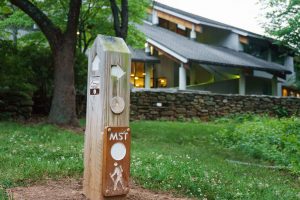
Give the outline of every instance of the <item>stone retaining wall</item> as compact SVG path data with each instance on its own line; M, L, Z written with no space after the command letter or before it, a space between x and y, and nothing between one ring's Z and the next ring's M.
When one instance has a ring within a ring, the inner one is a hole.
M171 120L192 119L207 120L218 117L229 115L251 113L257 114L282 115L300 115L300 99L293 97L278 97L268 96L246 95L248 96L219 94L203 93L194 91L160 90L155 91L151 90L133 90L131 93L131 120L139 120L143 119L148 120L156 120L160 119Z
M3 119L7 120L8 119L12 118L27 119L31 117L33 103L31 94L25 93L26 92L15 91L7 89L0 89L0 120Z

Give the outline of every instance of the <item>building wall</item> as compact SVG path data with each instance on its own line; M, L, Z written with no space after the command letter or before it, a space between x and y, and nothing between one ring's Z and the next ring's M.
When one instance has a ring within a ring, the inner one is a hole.
M188 86L187 89L194 90L198 90L211 92L215 93L226 94L237 94L238 92L238 79L232 79L234 80L229 80L216 82L204 84L202 85Z
M239 35L236 33L230 31L207 26L203 26L203 30L202 33L197 33L197 41L202 43L209 44L226 47L237 51L241 51L243 50L243 46L240 44L239 39Z
M291 56L285 56L284 62L284 66L293 73L289 75L287 75L286 80L287 84L289 85L295 82L296 77L294 76L296 76L294 66L294 58Z
M0 119L2 119L7 120L11 118L18 119L27 119L31 117L32 111L32 106L33 108L34 103L32 99L32 94L15 90L11 90L3 88L1 88L0 91ZM43 101L44 105L48 105L44 102Z
M253 70L253 76L258 77L270 79L272 79L273 75L267 72L255 70Z
M263 95L272 95L272 86L271 81L270 79L266 79L257 77L251 77L247 76L246 79L246 94Z
M198 90L205 91L222 94L238 94L239 92L239 79L230 79L232 80L228 80L218 81L214 82L200 85L192 85L187 87L187 89L194 90ZM262 78L252 77L246 77L246 94L249 95L272 95L272 87L271 80L266 79Z
M201 66L194 63L191 66L189 71L190 79L189 85L196 85L211 82L213 82L214 78L213 74L211 73L207 70L202 67Z
M164 77L167 78L167 87L175 87L176 77L174 77L174 71L178 70L173 61L168 58L164 56L159 56L160 62L160 64L156 66L155 73L156 78Z
M239 74L239 71L234 69L224 67L220 67L216 68L212 66L207 67L213 69L210 71L204 67L195 63L193 63L187 71L187 90L197 90L223 94L239 94L239 80L236 76L236 74ZM167 78L168 83L166 88L171 88L178 87L179 68L179 64L175 62L164 56L160 56L161 63L156 68L156 77L158 78L163 77ZM267 95L272 95L272 86L271 81L272 77L266 78L247 76L246 79L246 94Z
M276 115L276 111L279 108L287 111L289 115L300 115L300 99L293 97L285 97L257 96L251 95L251 96L211 94L207 93L207 94L196 92L179 92L174 90L172 91L143 91L135 91L131 93L131 120L155 120L164 119L168 120L191 119L207 120L218 117L235 114L243 114L247 113Z

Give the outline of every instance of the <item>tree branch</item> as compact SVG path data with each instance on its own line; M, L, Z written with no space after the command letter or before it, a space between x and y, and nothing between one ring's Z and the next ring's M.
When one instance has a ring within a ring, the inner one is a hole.
M121 37L125 40L126 40L128 29L128 0L121 0L121 12L115 0L110 0L111 4L111 9L113 14L114 22L114 26L115 32L117 37ZM119 19L119 14L121 15L120 18ZM120 23L120 19L121 17L121 25Z
M119 13L119 9L117 4L115 0L110 0L111 8L113 16L114 21L114 25L115 33L117 37L120 37L120 24Z
M125 41L127 37L128 25L128 0L122 0L121 3L121 27L122 37Z
M61 35L62 35L61 30L53 24L51 20L38 8L30 2L27 0L9 0L10 2L19 8L24 12L31 17L40 28L46 37L51 47L51 48L55 48Z

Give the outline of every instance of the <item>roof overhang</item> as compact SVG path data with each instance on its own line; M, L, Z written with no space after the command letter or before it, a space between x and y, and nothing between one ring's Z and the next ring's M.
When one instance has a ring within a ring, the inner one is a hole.
M195 60L191 60L192 62L196 62L196 63L209 65L214 66L220 66L232 68L245 69L261 71L264 71L272 74L276 76L284 79L286 78L286 74L290 74L290 73L286 71L287 72L281 72L276 70L268 69L264 69L253 66L248 66L248 67L243 65L239 65L229 64L214 62L208 61Z
M268 72L276 76L284 79L286 78L286 74L290 74L289 73L288 71L284 72L278 72L280 71L265 68L265 69L260 68L253 66L247 66L249 67L242 65L227 64L223 63L215 62L200 60L196 60L188 59L182 56L166 47L151 39L147 39L147 42L151 44L153 46L157 48L170 56L171 56L177 60L185 64L189 62L193 62L196 63L209 65L214 66L220 66L232 68L245 69L255 70Z
M188 63L188 59L171 50L168 48L153 40L148 38L149 39L146 39L147 42L154 46L155 46L168 54L172 56L183 63Z
M132 58L132 60L131 58L132 62L140 62L147 63L151 63L155 64L156 63L160 63L160 61L158 60L148 60L144 59Z

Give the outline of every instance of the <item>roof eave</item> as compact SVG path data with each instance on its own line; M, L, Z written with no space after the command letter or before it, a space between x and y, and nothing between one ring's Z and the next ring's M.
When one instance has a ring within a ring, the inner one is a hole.
M154 60L142 59L138 59L132 58L131 60L134 62L138 62L151 63L156 64L161 62L158 60Z
M261 71L265 71L274 74L279 74L284 75L291 74L292 72L288 70L282 69L284 70L280 70L265 68L263 68L255 66L248 66L240 65L230 64L215 62L200 60L190 59L190 61L196 62L200 64L204 64L218 66L224 66L233 68L250 69L254 70L253 69Z

